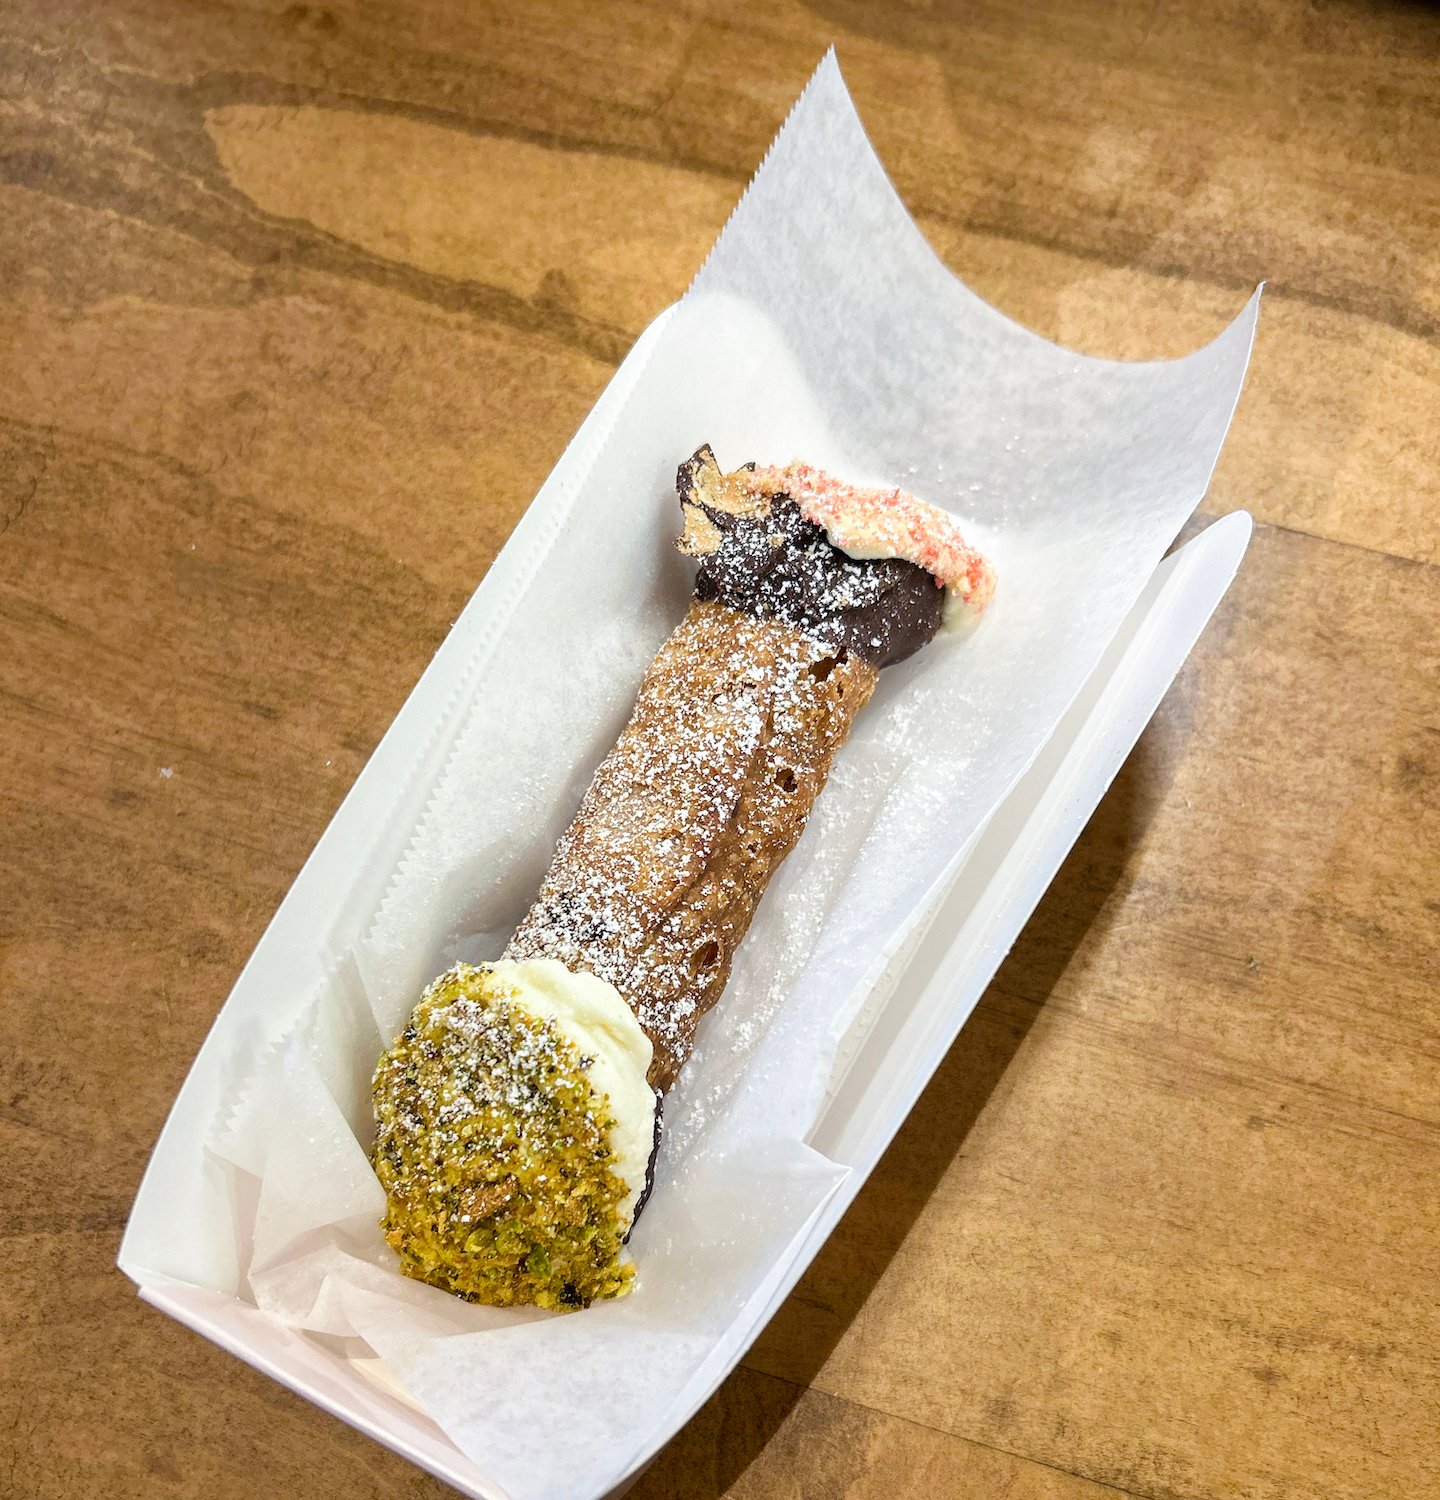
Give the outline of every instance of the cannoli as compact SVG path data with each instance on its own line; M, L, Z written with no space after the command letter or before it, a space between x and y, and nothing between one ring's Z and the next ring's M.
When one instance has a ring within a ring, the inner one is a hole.
M526 916L496 963L457 966L432 984L375 1072L375 1168L388 1196L384 1228L405 1272L473 1301L570 1309L625 1292L635 1271L624 1245L652 1184L663 1100L690 1055L698 1023L723 992L736 951L771 876L799 839L832 763L884 667L912 655L939 632L977 618L994 592L994 574L947 513L901 492L850 487L807 465L722 472L707 446L681 465L676 481L685 525L679 548L698 563L693 603L646 673L631 718L598 770Z

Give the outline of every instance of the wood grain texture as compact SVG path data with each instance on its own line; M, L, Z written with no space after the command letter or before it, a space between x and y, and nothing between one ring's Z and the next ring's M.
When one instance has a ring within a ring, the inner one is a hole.
M686 284L819 54L833 41L877 147L933 244L987 298L1039 331L1100 355L1180 354L1221 328L1259 277L1270 279L1250 383L1206 508L1250 507L1267 524L1218 618L916 1111L832 1241L742 1367L639 1483L641 1497L944 1494L970 1498L1340 1500L1440 1495L1440 1070L1440 205L1440 15L1413 3L913 3L460 4L21 0L0 13L0 1493L21 1496L440 1496L446 1489L137 1302L112 1259L149 1146L216 1008L300 864L444 632L632 339Z
M1437 916L1440 911L1440 799L1436 798L1440 583L1435 570L1263 530L1229 600L875 1179L749 1358L755 1367L1149 1496L1440 1494L1437 1278L1440 1274Z
M634 1500L666 1500L679 1494L697 1500L807 1500L814 1496L842 1497L846 1500L888 1500L906 1494L941 1495L958 1500L1113 1500L1116 1491L1007 1452L973 1443L742 1367L654 1462L630 1493ZM756 1438L764 1434L764 1447L757 1450Z

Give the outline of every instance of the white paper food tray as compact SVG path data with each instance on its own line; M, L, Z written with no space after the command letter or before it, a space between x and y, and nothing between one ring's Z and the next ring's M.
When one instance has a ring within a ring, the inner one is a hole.
M831 60L826 60L688 298L648 328L596 405L351 790L254 951L183 1086L143 1181L119 1259L146 1299L473 1496L597 1495L628 1481L718 1385L815 1254L908 1112L1143 728L1233 576L1249 537L1249 517L1230 515L1154 566L1210 476L1248 358L1255 304L1207 349L1169 366L1117 366L1069 355L1004 321L938 267L873 159ZM643 1274L631 1298L550 1323L452 1324L464 1305L403 1281L383 1254L354 1260L353 1305L386 1304L379 1320L352 1316L343 1273L288 1302L262 1279L318 1229L375 1224L358 1123L376 1033L355 1049L332 1026L322 1059L303 1025L323 996L365 994L362 1026L389 1035L401 1000L455 948L457 891L509 859L490 917L467 916L481 948L513 918L513 889L529 890L555 830L525 821L563 818L624 713L638 671L680 603L653 504L666 466L717 429L729 463L778 442L837 468L847 458L888 478L907 455L931 491L980 474L992 489L967 504L1000 565L1002 596L975 639L894 670L820 800L831 825L812 828L762 909L724 1002L707 1022L662 1165L668 1171L636 1233ZM725 1291L665 1279L709 1233L705 1184L731 1192L753 1163L767 1164L775 1212L757 1187L752 1233L716 1235ZM565 617L604 643L593 677L562 694L534 624ZM505 1369L505 1410L466 1409L467 1372ZM496 692L514 686L527 710L542 701L540 736L495 719ZM436 1419L388 1386L381 1346ZM650 1384L618 1389L640 1350L654 1352ZM264 1098L298 1109L285 1136L266 1120ZM772 1122L763 1088L778 1066L788 1086ZM548 1437L511 1452L505 1435L534 1426ZM494 796L477 746L499 745ZM820 904L793 899L809 880L830 893ZM258 1310L247 1293L258 1286L285 1317ZM337 1206L307 1219L316 1187ZM533 757L508 782L504 755ZM287 1097L286 1068L312 1088ZM477 804L502 823L463 822ZM972 427L944 426L957 402ZM800 956L791 970L771 962L790 947ZM698 1296L710 1321L686 1322Z
M1165 560L1113 647L1039 760L996 815L940 906L821 1120L814 1143L828 1155L855 1168L746 1317L747 1344L772 1315L819 1250L909 1112L1148 721L1233 577L1250 538L1250 518L1239 513L1223 518ZM161 1135L119 1259L144 1299L477 1500L505 1494L425 1417L369 1380L349 1359L206 1284L227 1274L225 1247L202 1234L208 1218L226 1214L202 1144L212 1102L206 1097L207 1057L239 1032L264 991L245 983L265 957L259 950L215 1026ZM378 779L401 758L393 729L318 846L276 919L305 920L307 890L318 897L330 867L363 850L367 819L366 778ZM671 1438L729 1373L732 1359L679 1393L654 1448ZM446 648L441 650L412 699L428 706L446 697ZM639 1456L617 1495L654 1451Z

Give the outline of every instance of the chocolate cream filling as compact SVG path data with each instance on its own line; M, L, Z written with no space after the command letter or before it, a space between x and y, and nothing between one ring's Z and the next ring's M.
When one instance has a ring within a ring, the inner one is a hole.
M699 562L694 596L703 601L716 601L759 618L775 618L791 624L837 650L847 650L881 668L910 657L934 637L941 626L945 595L940 582L922 566L899 559L856 559L831 543L824 530L804 517L795 501L786 493L758 494L744 482L749 465L729 476L721 473L708 444L679 467L676 483L688 525L680 547Z

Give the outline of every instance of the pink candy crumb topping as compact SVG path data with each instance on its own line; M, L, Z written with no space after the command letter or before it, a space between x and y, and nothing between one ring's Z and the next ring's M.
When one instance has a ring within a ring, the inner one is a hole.
M832 544L856 559L900 558L927 569L947 591L946 622L983 612L993 595L997 577L988 561L965 541L954 515L903 490L854 486L808 464L796 462L786 466L758 468L752 476L756 488L767 493L782 491L793 498L804 517L824 530Z

